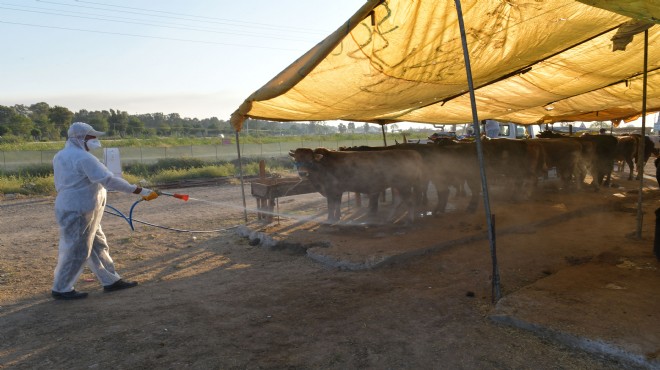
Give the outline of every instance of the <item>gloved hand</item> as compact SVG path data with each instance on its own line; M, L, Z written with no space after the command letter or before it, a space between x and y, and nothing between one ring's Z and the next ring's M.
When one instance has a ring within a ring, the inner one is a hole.
M148 201L155 199L160 195L156 192L146 188L142 188L142 189L139 194L142 196L143 200Z

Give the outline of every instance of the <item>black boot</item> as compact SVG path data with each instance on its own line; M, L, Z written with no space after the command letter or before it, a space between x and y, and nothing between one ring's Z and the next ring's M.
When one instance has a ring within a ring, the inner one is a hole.
M83 292L78 292L74 290L73 290L69 292L60 292L52 291L51 294L54 299L69 300L82 299L87 297L89 293Z
M125 289L134 287L138 285L138 282L134 281L125 281L121 279L110 285L104 286L104 291L106 292L110 292Z

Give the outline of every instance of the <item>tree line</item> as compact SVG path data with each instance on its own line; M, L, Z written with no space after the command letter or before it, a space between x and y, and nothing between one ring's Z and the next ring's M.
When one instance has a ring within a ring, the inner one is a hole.
M66 138L68 128L72 122L87 122L97 130L106 132L108 136L124 138L131 137L142 138L158 136L171 137L207 137L233 134L234 130L229 121L221 120L215 117L202 119L181 117L178 113L165 114L161 113L136 114L132 115L124 111L111 109L99 111L89 111L84 109L74 112L63 106L51 106L44 101L30 105L0 106L0 137L5 141L45 141L62 140ZM353 122L341 123L337 126L329 125L324 122L277 122L249 119L244 122L242 134L253 136L318 135L337 133L379 132L381 128L366 123L357 125ZM395 130L397 125L391 125L390 129Z

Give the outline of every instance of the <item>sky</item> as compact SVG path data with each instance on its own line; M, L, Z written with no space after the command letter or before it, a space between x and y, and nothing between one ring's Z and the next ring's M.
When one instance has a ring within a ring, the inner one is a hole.
M156 113L178 113L183 117L205 119L213 116L225 121L248 96L339 27L364 4L365 0L90 0L0 0L0 105L9 106L42 102L65 107L75 112L84 109L92 111L113 109L133 114ZM400 128L429 126L415 124L399 124Z
M0 45L2 52L0 74L0 105L8 106L46 102L51 106L60 105L73 111L115 109L133 114L154 113L178 113L183 117L202 119L212 117L228 120L232 112L253 92L340 26L364 4L366 0L177 0L0 0Z

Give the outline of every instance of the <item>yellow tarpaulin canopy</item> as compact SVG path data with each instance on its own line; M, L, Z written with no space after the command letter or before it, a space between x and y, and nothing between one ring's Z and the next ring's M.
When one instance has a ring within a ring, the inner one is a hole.
M644 30L648 30L648 83L647 112L660 111L660 26L660 3L656 0L620 1L594 0L462 0L462 5L479 119L494 119L522 124L550 123L559 121L632 120L641 115L644 61ZM473 121L456 8L452 0L372 0L366 2L347 22L245 100L230 119L237 132L246 118L286 121L338 120L372 122L382 124L401 121L428 123L463 123Z

